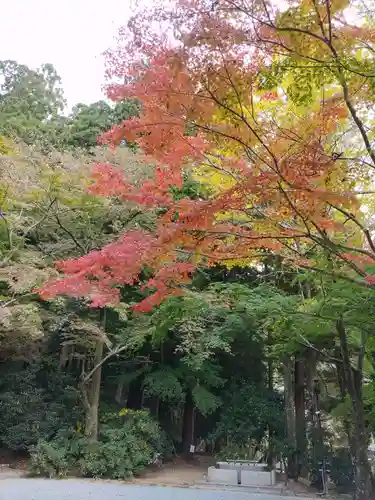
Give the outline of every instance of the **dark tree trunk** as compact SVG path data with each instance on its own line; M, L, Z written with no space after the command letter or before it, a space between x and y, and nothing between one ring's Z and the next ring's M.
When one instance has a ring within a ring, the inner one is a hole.
M186 393L184 408L183 418L182 439L182 452L185 458L188 460L193 458L193 454L190 447L195 444L195 415L194 404L191 391L188 389Z
M311 449L311 459L314 469L319 469L319 465L324 459L325 454L324 439L324 431L321 425L320 417L318 413L319 409L319 401L320 387L319 380L317 376L318 352L309 349L307 364L307 372L306 383L308 400L309 418L309 438ZM323 484L320 472L319 473L314 477L312 479L312 484L320 490L323 490Z
M348 394L347 390L345 373L343 363L337 360L336 364L337 380L340 391L340 395L342 403L344 403L346 399L347 394ZM352 454L356 452L356 447L354 442L353 444L353 435L351 423L347 417L343 418L343 422L345 430L347 436L351 459L354 465L356 457ZM335 357L342 359L341 351Z
M306 386L308 398L308 405L311 412L313 408L314 397L315 391L315 382L317 377L317 373L318 353L310 349L308 353L307 366Z
M148 397L147 406L149 409L152 416L157 420L159 420L160 404L160 398L157 397L157 396L153 396L149 398Z
M298 463L298 475L307 475L307 470L305 460L307 447L306 436L306 427L305 404L305 367L304 369L305 361L300 359L295 361L295 405L296 427L296 439Z
M127 400L127 408L135 410L142 410L143 392L143 376L139 376L130 383Z
M353 425L354 433L352 441L352 456L355 457L355 477L356 483L355 500L370 500L372 497L372 491L371 470L367 452L369 436L365 423L364 407L362 394L363 386L363 364L365 352L365 345L366 339L363 334L362 343L358 359L358 365L356 369L352 366L344 321L341 317L337 322L336 325L340 343L346 387L351 400L353 420Z
M269 442L268 445L267 464L269 468L274 468L275 462L274 437L274 430L270 424L268 427ZM269 351L268 354L268 389L273 392L274 384L274 371L273 360ZM269 328L267 338L268 348L270 349L272 345L273 340L272 339L272 334Z
M287 426L287 434L289 449L287 476L291 478L297 479L298 473L296 447L296 423L295 412L294 389L294 362L293 358L285 358L283 363L284 391L284 396Z
M60 364L61 368L65 368L68 362L69 358L70 346L66 344L64 344L61 346L60 355Z

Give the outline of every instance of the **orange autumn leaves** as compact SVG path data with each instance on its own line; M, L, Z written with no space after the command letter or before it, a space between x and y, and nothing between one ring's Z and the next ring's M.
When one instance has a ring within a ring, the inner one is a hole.
M204 1L179 3L178 17L173 18L179 43L169 44L148 32L148 14L131 25L135 31L130 43L113 57L113 75L118 77L125 68L128 73L125 83L114 83L107 88L112 99L137 98L143 103L140 117L125 121L104 135L103 141L116 146L125 138L138 144L154 168L150 178L137 186L125 179L121 170L108 165L98 165L94 172L91 192L101 196L111 196L138 204L144 210L161 210L155 232L133 231L101 250L59 265L65 276L57 282L46 285L42 291L43 297L52 297L59 293L90 297L94 306L101 306L120 299L119 286L137 283L144 267L154 270L154 276L144 285L153 292L137 306L138 310L148 311L170 295L179 294L197 265L231 264L249 265L267 255L280 255L293 265L314 265L311 249L318 246L363 275L365 266L373 260L371 252L357 247L350 242L361 240L364 249L367 243L361 232L361 218L356 193L349 186L351 166L335 149L343 146L342 134L349 123L350 116L343 92L339 90L334 98L325 99L324 82L315 84L312 101L307 100L303 109L294 103L285 88L287 69L277 77L272 88L265 88L275 61L280 62L273 38L268 40L267 52L262 52L267 41L256 39L257 34L266 32L261 22L253 18L247 29L237 12L224 16L219 12L206 10ZM191 175L204 187L203 194L192 199L186 196L174 198L173 189L182 189L185 175ZM144 44L140 30L145 30ZM309 39L309 52L314 41Z

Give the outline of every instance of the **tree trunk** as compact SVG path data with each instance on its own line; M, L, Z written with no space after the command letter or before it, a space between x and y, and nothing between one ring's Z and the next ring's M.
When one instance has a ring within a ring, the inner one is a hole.
M295 406L296 428L296 441L297 449L298 471L298 475L306 476L308 472L306 466L305 460L307 447L306 436L306 427L305 404L305 370L304 366L305 364L304 360L295 360Z
M296 424L295 413L294 390L294 363L293 358L284 358L284 364L283 374L284 378L284 396L287 426L287 434L289 450L290 450L288 458L288 467L287 476L296 479L298 476L298 472L296 450Z
M124 383L122 379L120 379L117 383L117 385L115 397L115 401L120 405L122 404L123 400L123 395Z
M347 393L346 379L343 364L339 361L337 361L336 364L337 380L340 391L341 402L344 403L346 399ZM347 436L351 459L353 464L355 463L355 455L352 454L357 450L354 442L353 444L353 434L352 430L351 423L347 417L343 417L343 422L345 430ZM341 350L339 353L334 355L342 360Z
M102 366L101 365L95 370L89 383L89 387L87 395L88 404L86 410L86 415L85 434L91 441L97 441L98 437L98 416L100 396ZM99 365L102 359L104 346L103 339L98 339L96 345L94 363L94 367Z
M368 500L373 499L372 492L372 487L371 470L370 465L368 459L367 449L368 445L367 440L366 443L357 443L356 473L356 487L355 500Z
M272 343L272 334L269 328L267 336L268 350L269 348L268 355L268 389L273 392L274 384L274 370L273 361L270 351L269 353ZM268 449L267 464L270 469L273 469L275 464L274 436L274 429L269 424L268 429Z
M69 359L69 356L70 346L66 344L64 344L61 346L60 355L60 366L61 368L65 368Z
M362 343L358 359L358 365L355 370L351 362L347 336L344 322L341 317L336 324L337 331L339 336L344 372L346 386L351 400L353 420L354 438L351 445L356 449L352 449L352 456L355 457L355 481L356 485L355 500L370 500L372 493L371 468L368 459L367 451L369 438L368 433L366 428L362 393L363 385L363 363L365 352L365 336L362 337Z
M102 366L101 362L102 362L104 347L104 334L102 338L97 338L95 348L93 367L90 380L83 380L83 393L86 410L85 429L85 435L92 441L98 441L99 413L100 391L101 386ZM101 309L99 313L100 322L104 333L106 329L106 309Z
M151 413L156 420L159 421L160 400L160 399L161 398L154 396L156 397L152 397L149 405Z
M129 388L127 400L127 405L126 403L127 408L135 410L142 410L143 392L143 376L139 376L131 381Z
M307 388L308 402L309 407L312 411L314 405L313 405L315 390L315 383L317 375L318 352L311 350L309 350L308 354L307 365L306 388Z
M324 439L324 431L321 425L319 410L319 395L320 393L319 380L317 376L318 354L315 350L309 350L307 364L307 374L306 383L308 400L309 418L309 424L308 433L311 449L311 457L312 467L315 472L311 477L313 485L320 490L323 490L323 484L321 474L319 471L319 464L323 462L325 454Z
M195 445L195 417L194 404L191 392L189 388L186 393L184 408L183 420L182 437L182 452L185 458L188 460L193 458L193 454L191 451L191 445Z

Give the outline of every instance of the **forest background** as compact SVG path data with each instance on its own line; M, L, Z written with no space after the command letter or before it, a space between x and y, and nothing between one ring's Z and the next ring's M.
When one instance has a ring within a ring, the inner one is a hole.
M332 479L339 491L352 491L357 499L371 499L373 477L368 449L375 426L374 256L373 229L373 116L373 32L368 7L356 6L362 21L354 27L343 21L346 2L297 2L280 13L255 3L256 13L246 3L225 1L208 6L207 2L179 2L173 17L166 7L151 14L162 23L171 22L182 44L173 50L146 28L150 13L137 12L115 50L108 52L108 101L76 105L67 116L61 79L51 63L35 70L15 61L1 61L0 120L1 149L0 194L1 301L0 316L0 443L6 449L31 454L30 466L33 473L53 476L71 474L122 479L138 473L160 454L167 459L178 452L190 458L190 447L204 441L207 450L217 457L266 460L270 466L283 457L290 478L306 477L319 488L321 463L327 459ZM257 28L250 34L244 19L244 8ZM246 46L252 46L246 58L239 58ZM67 277L55 282L62 269Z

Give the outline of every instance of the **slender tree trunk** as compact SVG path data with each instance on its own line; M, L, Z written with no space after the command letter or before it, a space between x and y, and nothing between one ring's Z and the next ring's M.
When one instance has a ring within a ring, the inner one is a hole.
M308 398L308 404L310 409L313 410L313 405L315 386L315 382L317 375L317 365L318 361L317 352L312 350L308 351L307 367L306 382L306 386Z
M70 346L66 344L64 344L61 346L60 355L60 364L61 368L65 368L67 364L69 357Z
M290 451L288 459L288 469L287 473L289 477L296 479L298 475L296 456L296 424L295 413L294 390L294 363L293 358L285 358L284 361L283 373L284 379L284 395L287 425L287 434L289 449Z
M156 398L155 407L155 417L157 421L159 421L159 417L160 403L160 398L158 397Z
M182 437L182 452L185 458L188 460L193 458L193 454L190 449L191 445L195 445L195 417L194 404L191 391L189 388L186 393L184 408L183 420Z
M127 402L127 408L135 410L142 410L143 392L143 376L139 376L131 381L129 388Z
M319 391L319 383L317 375L318 353L313 350L309 350L307 364L307 374L306 383L308 399L309 419L309 438L311 449L311 459L314 468L319 469L318 464L324 459L324 438L323 431L320 425L319 417L317 413L319 405L318 399ZM322 489L323 487L320 473L318 475L312 478L312 483L318 488Z
M347 389L351 400L352 408L354 434L352 444L356 448L351 452L355 459L355 475L356 483L355 500L371 500L372 494L371 469L369 464L367 451L369 438L365 423L364 409L362 393L363 385L363 362L365 351L365 337L363 337L360 352L358 359L358 366L356 370L352 366L344 320L341 318L337 321L336 326L339 338Z
M86 411L86 415L85 434L91 441L97 441L98 437L98 418L100 395L100 393L102 366L100 365L94 373L90 382L89 381L88 398L88 405ZM104 343L102 339L98 339L96 345L94 361L94 366L98 366L101 361L103 356Z
M68 360L66 368L67 371L72 371L74 367L74 360L75 362L74 355L74 347L73 347L70 352L68 358Z
M91 376L91 380L87 380L83 382L83 393L86 409L85 434L91 441L98 441L99 413L100 391L101 386L102 366L101 362L102 362L104 347L104 334L103 337L96 340L95 352L93 366L94 371ZM101 325L104 333L106 329L106 309L101 309L99 315Z
M306 427L305 404L305 360L300 359L295 361L295 406L296 428L296 437L298 468L298 475L307 475L307 470L305 460L307 447L306 436Z
M274 430L269 424L268 429L268 439L269 437L268 449L267 464L270 469L273 469L275 464L274 436ZM273 360L270 352L268 352L268 389L273 392L274 380L273 382L274 376L274 371ZM267 343L268 341L268 349L270 350L272 343L272 335L270 330L268 330Z
M115 397L115 401L120 405L122 404L123 400L123 395L124 383L122 379L120 379L117 383L117 385Z
M337 380L340 391L341 402L344 403L346 399L348 392L347 393L346 379L343 364L338 361L336 364ZM352 454L356 452L356 447L353 441L353 434L352 430L351 423L348 418L344 417L343 422L345 430L347 436L351 459L353 464L355 463L355 455ZM339 353L336 357L340 357L342 360L341 349Z

